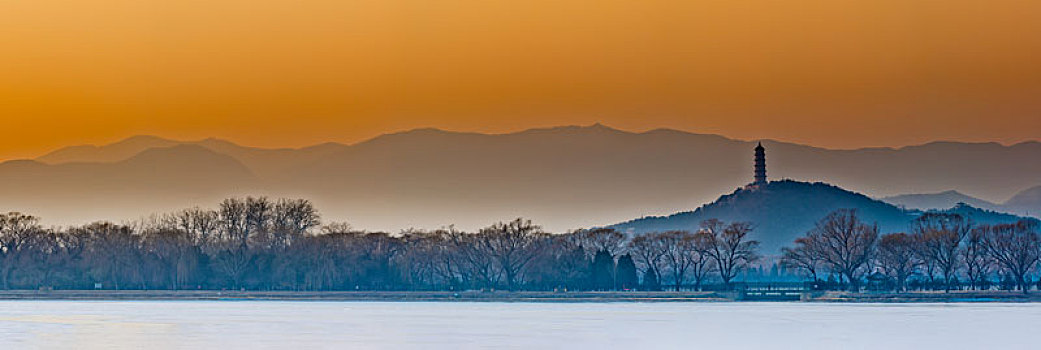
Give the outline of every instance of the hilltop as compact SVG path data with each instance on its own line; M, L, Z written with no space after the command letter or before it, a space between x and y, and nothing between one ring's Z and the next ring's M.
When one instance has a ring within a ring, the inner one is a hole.
M922 211L903 209L867 196L824 183L812 183L784 180L771 182L765 185L741 188L695 210L664 216L651 216L616 224L612 227L631 234L656 231L679 230L697 230L702 221L712 218L728 221L745 221L754 224L753 238L761 242L762 252L772 254L813 228L817 221L832 211L843 208L855 208L863 221L878 223L881 232L907 232L913 219L922 214ZM956 213L970 218L975 222L983 224L1018 221L1020 217L981 209L962 204L940 212Z

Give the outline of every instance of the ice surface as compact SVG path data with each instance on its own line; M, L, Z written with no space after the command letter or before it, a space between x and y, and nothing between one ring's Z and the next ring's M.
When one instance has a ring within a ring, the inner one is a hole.
M151 302L5 301L0 302L0 349L418 349L512 348L517 349L962 349L1032 349L1037 343L1041 304L842 304L792 303L544 303L290 302L271 301Z

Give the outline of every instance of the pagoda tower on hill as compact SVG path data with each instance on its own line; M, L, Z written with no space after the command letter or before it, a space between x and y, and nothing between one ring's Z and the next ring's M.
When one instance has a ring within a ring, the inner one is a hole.
M753 185L763 185L767 184L766 165L765 153L765 149L760 142L755 149L754 174L754 178Z

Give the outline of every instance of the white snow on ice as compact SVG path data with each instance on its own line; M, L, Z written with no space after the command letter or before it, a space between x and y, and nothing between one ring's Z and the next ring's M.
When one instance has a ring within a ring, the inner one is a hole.
M327 349L793 349L1033 349L1040 340L1041 304L830 304L808 303L451 303L225 301L112 302L44 301L0 301L0 349Z

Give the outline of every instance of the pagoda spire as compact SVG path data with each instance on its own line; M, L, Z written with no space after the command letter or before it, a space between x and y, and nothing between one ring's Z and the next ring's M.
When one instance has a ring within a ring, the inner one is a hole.
M755 149L754 177L753 185L765 185L767 182L766 167L765 150L760 141Z

